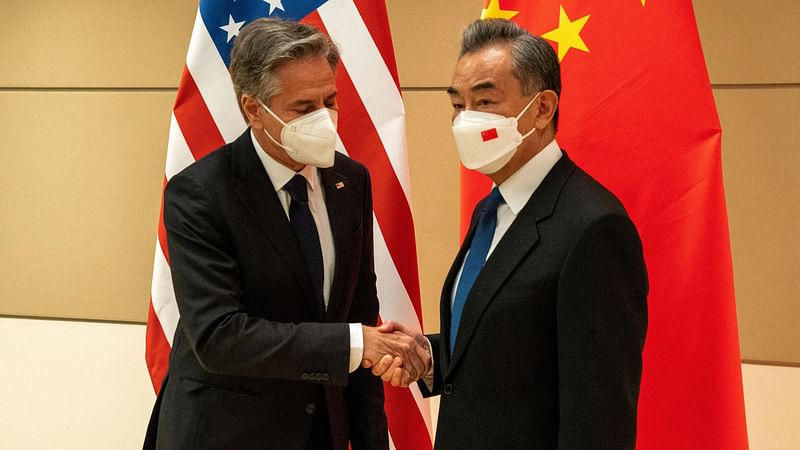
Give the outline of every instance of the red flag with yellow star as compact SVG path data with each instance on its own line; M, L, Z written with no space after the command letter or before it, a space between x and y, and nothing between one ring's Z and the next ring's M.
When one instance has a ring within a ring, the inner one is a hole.
M650 282L648 333L644 353L644 368L639 402L638 449L735 449L748 448L728 228L721 168L721 131L690 0L618 0L613 2L596 0L488 0L481 16L508 18L551 42L561 62L563 91L561 97L558 142L578 164L618 196L635 222L642 238ZM489 191L489 178L462 168L462 228L467 224L474 204Z

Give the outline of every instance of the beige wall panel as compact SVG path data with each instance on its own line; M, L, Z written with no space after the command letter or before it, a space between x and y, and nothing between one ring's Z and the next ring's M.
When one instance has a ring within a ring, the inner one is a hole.
M0 274L0 314L139 321L146 320L170 113L175 93L75 92L0 92L0 140L3 144L3 163L0 167Z
M742 373L749 448L754 450L765 449L797 449L800 445L800 429L797 425L800 421L800 367L782 367L742 364Z
M800 83L800 13L800 2L783 0L743 1L711 0L701 0L693 2L704 52L712 84Z
M441 1L409 0L386 0L387 10L391 27L401 87L444 87L449 86L462 31L469 23L479 18L484 0L461 0L449 2Z
M459 161L450 129L450 119L451 107L447 95L443 91L403 92L407 116L408 134L408 145L411 180L423 310L426 331L439 331L439 301L442 284L459 246L458 227L459 203Z
M3 1L0 31L0 87L177 87L190 37L197 6L196 0L134 2L119 0L77 0L65 2L38 0L25 1Z
M723 128L723 165L731 234L742 359L800 363L800 304L797 299L800 286L800 180L797 173L800 168L800 129L797 125L798 114L786 114L800 105L800 88L776 89L718 89L714 92Z

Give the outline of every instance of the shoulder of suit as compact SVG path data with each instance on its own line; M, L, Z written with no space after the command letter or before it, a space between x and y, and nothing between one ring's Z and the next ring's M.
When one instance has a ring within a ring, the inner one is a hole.
M616 195L609 190L598 181L577 165L575 170L571 175L562 192L561 199L565 201L574 202L577 208L589 216L601 216L611 214L620 214L628 215L624 207Z
M349 177L351 176L368 175L368 170L363 164L355 160L340 152L336 152L333 169L342 174Z
M199 179L205 179L211 177L218 177L220 173L229 170L230 165L232 144L229 143L211 152L205 156L188 165L175 176L190 176Z

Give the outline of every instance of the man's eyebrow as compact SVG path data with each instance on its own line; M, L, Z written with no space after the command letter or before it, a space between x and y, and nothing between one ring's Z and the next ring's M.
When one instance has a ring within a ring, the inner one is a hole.
M482 82L475 85L470 88L470 91L474 92L477 91L492 89L496 88L496 84L490 81L485 81L487 82ZM451 86L447 88L446 92L450 95L460 95L459 91L455 88Z
M315 104L315 100L311 99L298 99L291 103L288 107L299 107L311 105ZM324 99L327 101L336 98L338 91L335 91L329 95Z
M479 83L471 87L470 90L474 92L475 91L491 89L496 88L496 85L492 82L486 81L488 82L485 82Z
M290 104L290 107L305 106L305 105L314 104L313 100L307 99L300 99L295 101Z

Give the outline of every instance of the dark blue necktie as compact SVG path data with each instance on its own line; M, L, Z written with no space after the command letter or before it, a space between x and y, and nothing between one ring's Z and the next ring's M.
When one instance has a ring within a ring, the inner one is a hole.
M318 230L308 204L308 194L306 180L302 175L297 174L283 188L291 197L289 212L289 217L309 272L314 293L319 302L318 306L324 314L325 308L323 293L323 282L324 278L323 259Z
M471 242L470 249L463 266L452 308L452 315L450 331L450 351L454 349L460 321L469 293L486 260L494 235L497 219L496 208L505 201L496 186L482 203L479 221Z

